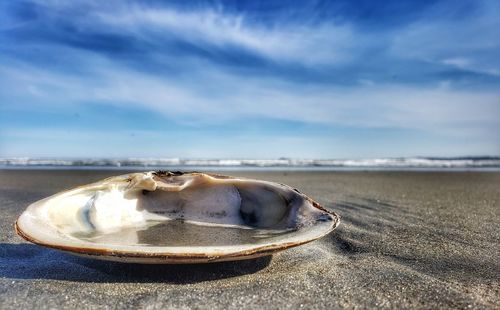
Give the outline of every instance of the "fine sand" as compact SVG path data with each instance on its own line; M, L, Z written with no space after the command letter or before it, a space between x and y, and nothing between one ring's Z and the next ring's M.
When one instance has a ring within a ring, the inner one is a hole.
M281 182L297 188L343 217L336 231L320 240L268 257L246 261L197 265L176 265L172 266L134 265L97 261L76 257L27 243L15 234L13 227L16 218L30 203L62 190L121 173L116 171L86 171L2 170L0 174L0 309L43 308L204 308L339 308L343 307L366 308L376 307L393 308L500 308L500 173L426 172L232 172L226 173Z

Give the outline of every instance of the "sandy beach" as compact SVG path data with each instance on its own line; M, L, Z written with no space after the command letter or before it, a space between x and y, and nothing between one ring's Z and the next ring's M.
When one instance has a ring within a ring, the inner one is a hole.
M319 308L500 308L500 180L499 172L225 172L230 174L281 182L297 188L341 216L340 226L331 234L320 240L268 257L245 261L199 265L134 265L97 261L76 257L27 243L15 234L13 225L17 217L30 203L65 189L122 173L117 171L23 170L0 170L0 309L61 308L188 308Z

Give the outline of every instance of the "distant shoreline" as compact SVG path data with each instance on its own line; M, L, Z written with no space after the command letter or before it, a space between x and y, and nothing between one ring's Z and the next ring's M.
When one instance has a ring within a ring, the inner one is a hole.
M10 166L0 165L0 170L49 170L72 171L145 171L161 170L176 171L196 171L219 172L228 171L267 172L265 171L274 172L375 172L379 171L394 172L500 172L500 167L281 167L272 167L226 166L123 166L119 167L115 166L50 166L39 165L19 166Z
M467 157L418 157L384 158L354 159L292 159L288 158L272 159L191 159L169 158L29 158L25 157L9 158L0 158L0 169L14 169L18 168L39 169L71 169L94 170L154 170L158 169L181 170L273 170L336 171L384 170L420 171L424 170L441 171L467 171L471 170L494 171L500 171L500 157L494 156L471 156Z

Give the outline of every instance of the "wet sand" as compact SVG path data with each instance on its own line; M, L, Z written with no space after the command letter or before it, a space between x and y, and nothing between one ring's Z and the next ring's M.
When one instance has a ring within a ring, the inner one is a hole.
M428 308L434 307L451 308L500 308L500 173L432 172L236 172L226 173L282 182L295 187L341 215L341 222L336 231L321 240L268 257L246 261L197 265L156 266L152 265L131 265L85 259L36 246L23 241L13 230L13 222L28 204L64 189L121 173L116 171L94 171L2 170L0 174L0 309L45 308L200 308L337 308L343 307Z

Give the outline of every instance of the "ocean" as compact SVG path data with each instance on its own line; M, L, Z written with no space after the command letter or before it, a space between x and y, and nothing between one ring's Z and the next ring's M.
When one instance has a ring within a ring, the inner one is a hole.
M40 169L65 169L146 170L155 170L159 169L170 170L195 170L210 171L251 170L301 170L310 171L363 170L442 170L465 171L469 170L492 171L500 171L500 157L492 156L476 156L474 157L410 157L388 158L352 159L292 159L288 158L272 159L192 159L170 158L29 158L25 157L9 158L0 158L0 168L5 169L19 168Z

